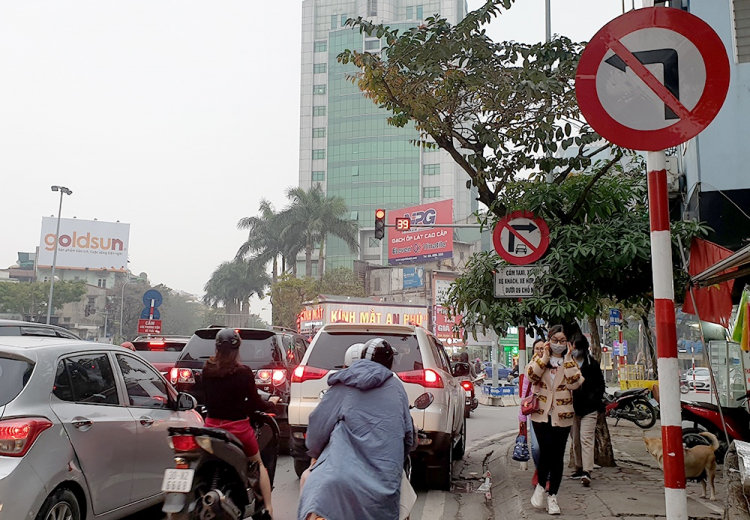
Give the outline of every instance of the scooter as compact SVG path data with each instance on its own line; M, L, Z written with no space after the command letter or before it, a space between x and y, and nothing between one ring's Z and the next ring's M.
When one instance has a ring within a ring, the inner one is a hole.
M750 397L750 392L736 400L743 403L743 406L738 408L730 407L721 407L728 436L728 441L724 431L718 405L702 402L681 402L682 420L693 424L693 428L683 428L683 442L689 447L701 444L707 444L706 439L699 434L705 430L714 434L719 440L720 445L716 453L717 462L722 463L730 442L735 440L750 441L750 414L746 407L746 402Z
M166 469L162 489L166 494L163 510L169 520L237 520L248 519L261 520L270 519L260 491L260 466L256 463L249 464L241 443L234 435L222 429L203 427L168 428L168 441L175 453L175 469ZM273 417L265 413L257 412L250 417L259 445L261 458L268 471L272 485L274 478L278 453L279 435L278 425Z
M478 406L479 402L475 390L475 384L483 378L481 377L474 379L471 378L471 367L466 363L462 362L454 363L453 370L454 377L458 378L461 386L464 390L465 394L465 401L464 414L465 418L469 418L471 411L474 411Z
M657 413L656 409L658 402L652 398L648 398L648 394L649 390L645 388L637 388L615 392L613 395L605 393L605 409L607 416L617 419L616 426L621 418L631 421L641 428L646 429L653 427L657 419Z

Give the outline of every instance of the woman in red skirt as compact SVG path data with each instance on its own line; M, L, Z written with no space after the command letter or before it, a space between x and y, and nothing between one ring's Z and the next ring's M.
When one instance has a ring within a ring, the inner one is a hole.
M261 493L269 514L273 516L270 479L261 459L255 433L249 421L249 415L255 411L272 411L279 398L275 396L271 397L268 402L262 400L258 394L252 369L239 363L239 351L241 339L237 331L226 327L218 332L216 338L216 352L205 364L202 373L206 407L208 414L205 424L209 427L221 428L233 434L243 443L244 451L250 462L257 462L260 466L260 481Z

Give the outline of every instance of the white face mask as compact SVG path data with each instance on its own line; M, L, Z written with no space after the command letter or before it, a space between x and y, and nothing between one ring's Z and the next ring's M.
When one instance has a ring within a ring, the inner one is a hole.
M551 352L554 354L559 355L563 354L566 350L568 345L564 344L551 343L550 346Z

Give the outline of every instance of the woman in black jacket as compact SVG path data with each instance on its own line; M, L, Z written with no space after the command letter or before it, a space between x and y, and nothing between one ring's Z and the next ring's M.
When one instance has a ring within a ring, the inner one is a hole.
M598 413L604 410L603 398L605 390L605 381L598 362L589 354L589 343L586 337L578 334L573 341L574 350L573 359L578 363L584 382L579 388L573 391L573 404L575 412L575 418L571 433L573 440L574 453L576 469L571 478L575 479L580 478L584 486L588 487L591 482L591 474L594 463L594 456L595 436Z

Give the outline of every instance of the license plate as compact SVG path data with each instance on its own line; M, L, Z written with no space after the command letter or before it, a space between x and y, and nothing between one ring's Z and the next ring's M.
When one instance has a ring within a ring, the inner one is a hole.
M471 397L471 391L469 390L465 390L465 393L466 397Z
M657 400L653 398L650 398L649 401L652 406L657 407L659 406L659 404Z
M162 486L162 492L183 493L189 493L191 489L194 476L194 469L166 469Z

